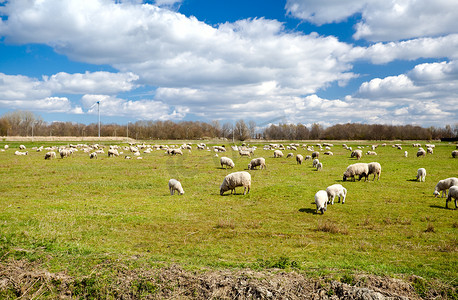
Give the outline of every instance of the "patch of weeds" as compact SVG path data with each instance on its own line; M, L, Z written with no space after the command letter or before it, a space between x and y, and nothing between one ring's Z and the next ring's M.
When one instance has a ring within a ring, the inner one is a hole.
M340 278L340 282L345 283L349 285L354 285L356 281L354 276L350 274L345 274Z
M298 269L300 268L300 264L296 261L292 260L288 257L284 256L282 256L277 259L272 261L268 260L258 259L257 264L259 266L262 268L272 268L285 269L294 268Z
M438 251L441 252L447 252L451 253L452 252L456 252L458 249L457 244L455 239L455 243L451 243L443 242L439 245L438 246Z
M133 281L131 285L132 293L135 298L141 298L145 296L154 294L158 292L159 291L159 287L154 283L146 279L142 278Z
M436 218L434 217L428 216L424 216L420 218L420 221L423 222L435 222L436 220Z
M452 225L452 228L458 228L458 222L454 222Z
M335 234L338 233L347 235L348 233L348 229L344 226L342 226L333 222L323 222L318 224L317 231L327 232Z
M229 228L230 229L234 229L236 227L234 221L232 220L219 220L215 227L216 228L221 229L225 229Z
M435 233L435 228L433 224L432 223L428 223L428 225L425 231L426 232Z
M99 297L103 297L104 293L101 288L101 284L98 280L95 275L91 275L93 276L83 278L82 280L76 279L72 284L71 289L74 295L82 298L89 299L98 299Z

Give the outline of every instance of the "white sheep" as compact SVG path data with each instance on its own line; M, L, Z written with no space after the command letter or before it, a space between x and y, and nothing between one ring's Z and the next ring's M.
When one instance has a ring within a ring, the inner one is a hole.
M342 198L342 204L346 203L345 202L346 197L347 193L347 189L345 188L340 184L334 184L332 185L327 187L326 189L328 200L328 204L329 202L332 206L334 204L334 200L337 195L338 197L340 202Z
M323 153L325 154L323 155L326 155L333 156L333 152L329 151L327 151Z
M356 150L354 150L351 154L351 158L355 157L357 160L361 159L362 155L362 150L358 149Z
M4 145L4 149L7 150L9 147L9 145Z
M433 148L429 147L427 149L427 154L433 154Z
M317 171L318 171L322 170L323 166L321 162L319 162L316 166Z
M366 155L372 155L376 156L378 154L376 152L372 151L367 151Z
M319 161L317 158L313 160L312 165L314 167L316 167L319 162Z
M416 156L417 154L417 157L423 156L426 156L426 151L424 149L420 148L417 152Z
M174 191L176 191L181 195L185 194L181 184L178 180L174 179L170 179L168 183L169 188L171 195L174 195Z
M248 165L248 169L250 170L254 169L259 166L261 170L262 169L266 169L266 163L264 158L262 157L258 158L252 159Z
M222 169L225 165L227 170L227 167L234 168L235 166L234 162L230 158L226 157L221 157L220 160L221 167Z
M458 178L454 177L451 177L446 179L440 180L439 181L435 187L434 190L434 194L436 198L440 193L442 190L442 197L447 196L447 189L448 189L452 186L458 185Z
M274 153L274 158L278 158L283 157L283 152L280 150L275 150Z
M317 209L317 214L320 210L322 214L327 210L327 206L328 196L326 191L324 190L319 190L315 195L315 202Z
M311 156L313 160L314 157L315 158L319 158L319 152L315 151L316 152L313 152Z
M62 159L65 157L68 157L72 155L72 151L69 149L60 149L59 153Z
M247 150L239 150L240 157L241 156L246 156L250 157L251 156L251 152Z
M296 156L296 160L297 164L302 164L302 163L304 159L304 158L301 154L297 154Z
M93 152L89 154L90 159L95 159L93 158L97 159L97 153L95 152Z
M426 173L426 169L424 168L420 168L417 170L417 174L416 179L420 181L421 182L425 182Z
M343 175L343 181L346 181L348 177L352 178L354 182L356 180L355 176L359 175L359 181L364 176L366 181L368 176L369 171L368 164L366 163L354 163L356 164L349 165Z
M15 152L14 154L20 156L24 155L28 155L28 151L24 152L16 151Z
M286 157L287 158L293 157L295 155L292 153L288 153Z
M44 158L45 160L47 159L52 160L50 159L56 158L56 153L52 151L50 151L46 153Z
M446 200L446 208L448 208L448 202L452 200L453 197L455 200L455 208L458 208L457 202L458 198L458 187L456 184L455 186L451 186L449 190L448 196Z
M25 150L26 148L26 146L24 145L20 145L19 148L21 150Z
M107 151L108 157L116 156L119 156L119 154L117 150L118 149L110 149Z
M224 179L223 182L220 187L220 195L223 195L225 191L231 190L231 194L235 192L235 188L241 186L245 187L244 188L244 195L250 192L251 184L251 174L245 171L238 171L240 172L235 172L227 175Z
M374 181L376 176L377 176L377 180L379 180L381 173L381 167L380 163L376 162L370 162L372 163L368 163L368 171L367 176L371 175L372 174L374 175L373 179Z
M408 157L408 151L405 151L404 153L404 157Z

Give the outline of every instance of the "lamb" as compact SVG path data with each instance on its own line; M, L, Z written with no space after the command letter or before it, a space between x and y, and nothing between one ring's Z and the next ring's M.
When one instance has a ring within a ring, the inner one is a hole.
M174 179L170 179L168 183L169 188L171 195L174 195L174 191L176 191L181 195L185 194L181 184L178 180Z
M358 150L354 150L351 154L351 158L356 157L357 160L361 159L362 155L362 150L356 149Z
M367 163L354 163L356 164L349 165L343 175L343 181L346 181L348 177L352 178L354 182L356 180L355 177L357 174L359 177L359 181L364 176L366 181L368 176L369 170L369 168Z
M265 159L262 157L258 158L256 158L251 160L251 161L248 165L248 169L250 170L254 169L259 166L261 170L262 169L266 169L266 166Z
M280 150L275 150L274 153L274 158L278 158L283 157L283 152Z
M371 175L369 174L374 174L373 181L374 181L376 176L377 176L377 180L379 180L381 173L381 167L380 163L376 162L372 162L368 164L368 171L367 176Z
M367 151L366 155L372 155L376 156L378 154L376 152L372 151Z
M325 210L326 211L327 209L328 195L326 191L324 190L319 190L315 195L315 202L317 209L317 214L320 210L323 215Z
M316 167L319 162L319 160L318 159L314 159L312 163L312 166L315 167Z
M454 150L453 152L452 150L451 156L452 154L452 158L456 158L458 155L458 150Z
M323 165L322 164L320 161L316 166L317 171L323 170L322 169Z
M426 156L426 151L424 149L420 148L417 152L417 157L424 156Z
M301 154L297 154L296 156L296 160L297 164L300 164L301 165L304 159L304 158Z
M221 167L222 169L225 165L227 170L227 167L234 168L235 166L234 162L229 158L227 157L221 157L220 160Z
M458 198L458 186L456 185L451 187L450 187L448 196L446 200L446 208L448 208L448 201L449 203L452 199L453 197L455 200L455 208L458 208L457 202Z
M328 204L329 202L332 206L334 204L334 200L337 195L340 203L342 197L342 204L344 204L347 192L347 189L345 188L340 184L334 184L332 185L327 187L326 189L328 200Z
M435 187L434 190L434 194L436 198L440 193L442 190L442 197L447 196L447 189L448 189L453 186L458 185L458 178L454 177L449 177L451 178L444 179L439 181Z
M52 160L50 159L56 158L56 153L52 151L48 152L45 154L45 155L44 159L47 160L47 159Z
M244 195L250 192L251 184L251 174L245 171L238 171L240 172L235 172L227 175L224 179L223 182L220 187L220 195L223 195L225 191L231 190L231 194L235 192L235 188L241 186L245 187L244 188Z
M426 173L426 169L424 168L420 168L417 170L417 174L416 179L420 181L421 182L425 182Z

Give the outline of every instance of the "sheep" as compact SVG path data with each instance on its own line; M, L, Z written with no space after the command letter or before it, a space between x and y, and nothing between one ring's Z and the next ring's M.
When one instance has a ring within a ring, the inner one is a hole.
M416 156L417 154L417 157L423 156L426 156L426 151L424 149L420 148L417 152Z
M323 155L326 155L333 156L333 152L329 151L327 151L323 153L325 154Z
M310 160L313 158L309 155L306 155L304 159L305 160Z
M312 163L312 166L315 167L316 167L319 162L319 160L318 159L314 159Z
M451 178L444 179L439 181L435 187L434 190L434 196L437 197L440 193L442 190L442 197L447 196L447 189L448 189L452 186L458 185L458 178L454 177L449 177Z
M456 158L458 155L458 150L454 150L453 152L452 150L451 156L452 154L452 158Z
M20 145L19 148L21 150L25 150L26 148L26 146L22 145Z
M172 149L171 154L172 155L183 155L183 151L182 153L181 149Z
M227 167L234 168L235 166L234 162L229 158L227 157L221 157L220 160L221 167L222 169L225 165L227 170Z
M4 149L7 150L8 150L9 146L10 145L4 145Z
M453 197L455 200L455 208L458 208L457 202L458 198L458 186L456 185L451 187L450 187L448 196L446 200L446 208L448 208L448 201L449 203L452 199Z
M278 158L283 157L283 152L280 150L275 150L274 153L274 158Z
M417 174L416 179L420 181L421 182L425 182L426 173L426 169L424 168L420 168L417 170Z
M316 152L313 152L311 156L312 156L312 160L314 158L319 158L319 152L315 151Z
M429 147L427 149L427 154L433 154L433 148Z
M119 154L117 150L115 149L110 149L107 151L108 157L116 156L119 156ZM140 152L135 152L138 153Z
M356 149L358 150L354 150L351 154L351 158L356 157L357 160L361 159L362 155L362 150Z
M404 157L408 157L408 152L406 150L404 153Z
M316 166L317 171L323 170L322 169L323 165L322 164L320 161Z
M178 180L174 179L170 179L168 183L169 188L171 195L174 195L174 191L176 191L181 195L185 194L181 184Z
M251 174L245 171L238 171L240 172L235 172L227 175L224 179L223 182L220 187L220 195L222 196L226 191L231 190L231 194L235 192L235 188L239 186L243 186L244 188L244 195L250 192L251 184Z
M329 202L332 206L334 204L334 200L337 195L340 203L342 197L342 205L343 203L344 205L347 192L347 189L345 188L340 184L334 184L332 185L327 187L326 189L328 200L328 204Z
M45 154L45 155L44 159L47 160L47 159L52 160L50 159L56 158L56 153L52 151L48 152Z
M379 180L381 173L381 167L380 163L376 162L370 162L372 163L368 163L368 171L367 176L371 175L369 174L374 174L373 181L374 181L376 176L377 176L377 180Z
M357 174L359 177L359 181L364 176L366 181L368 176L369 171L368 164L366 163L354 163L356 164L349 165L346 170L343 174L343 181L346 181L348 177L352 178L354 182L356 180L355 177Z
M300 164L301 165L304 159L304 158L301 154L297 154L296 156L296 160L297 164Z
M319 190L315 195L315 203L317 208L316 212L318 213L320 210L323 215L327 208L328 196L326 191L324 190Z
M28 151L24 152L16 151L15 152L14 154L19 156L24 155L28 155Z
M254 169L259 166L261 170L262 169L266 169L266 166L265 159L262 157L258 158L256 158L251 160L251 161L248 165L248 169L250 170Z
M372 155L376 156L378 154L376 152L372 151L367 151L366 155Z
M250 151L246 150L239 150L240 157L241 156L246 156L250 157L251 155Z
M72 155L72 151L68 149L61 149L59 152L60 155L63 160L64 157L68 157Z
M287 158L293 157L295 155L292 153L288 153L286 157Z
M97 159L97 153L95 152L93 152L89 154L90 159L95 159L93 158Z

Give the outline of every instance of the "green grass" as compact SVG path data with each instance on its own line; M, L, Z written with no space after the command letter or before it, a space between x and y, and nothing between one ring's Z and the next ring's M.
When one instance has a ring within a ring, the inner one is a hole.
M241 267L294 269L314 275L342 272L348 281L354 272L393 276L416 275L456 285L458 258L457 209L445 209L445 198L433 198L433 190L438 180L458 175L458 160L450 158L454 144L436 143L434 154L423 158L415 157L416 150L407 143L402 151L391 147L389 141L388 146L377 148L378 156L363 156L362 162L379 161L383 167L380 181L341 182L343 172L349 164L356 162L339 143L334 143L334 156L320 156L324 170L317 172L309 160L297 166L294 158L282 158L274 159L271 151L264 151L260 145L254 157L266 157L267 170L252 170L252 188L250 194L242 196L243 189L238 187L236 195L219 196L219 186L227 173L246 169L251 158L241 158L232 150L218 155L231 157L237 166L233 169L221 170L218 159L213 152L193 150L182 157L167 157L162 150L142 155L142 160L125 160L122 155L114 159L101 154L97 160L90 160L87 154L80 151L70 158L44 161L44 152L35 152L29 148L43 144L22 143L28 147L29 156L12 155L20 143L9 143L11 149L0 153L1 198L0 211L0 260L25 258L39 261L52 272L65 271L81 276L105 260L137 261L140 265L178 264L187 268L236 268ZM341 183L349 190L345 204L329 205L324 215L315 213L314 193L334 183ZM180 180L186 193L182 196L169 194L167 183L171 177ZM426 182L415 182L416 170L422 166L427 170ZM357 142L346 143L356 149ZM140 284L139 289L154 289ZM409 157L404 158L404 150L409 151ZM310 154L301 148L297 153Z

